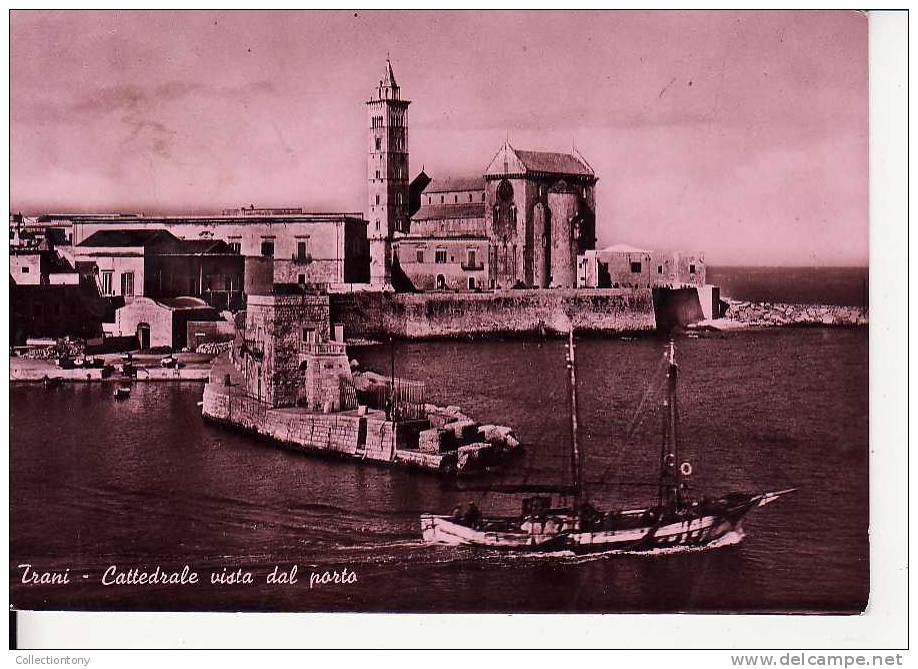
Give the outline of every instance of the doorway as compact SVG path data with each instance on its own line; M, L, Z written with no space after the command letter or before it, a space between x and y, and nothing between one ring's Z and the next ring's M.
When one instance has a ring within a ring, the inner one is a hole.
M145 323L140 323L137 327L137 337L138 345L140 350L147 350L150 348L151 338L151 329L149 324Z

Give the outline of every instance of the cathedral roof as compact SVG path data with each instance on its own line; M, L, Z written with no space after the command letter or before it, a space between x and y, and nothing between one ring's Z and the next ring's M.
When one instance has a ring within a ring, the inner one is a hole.
M494 158L486 171L486 175L493 176L498 176L510 174L525 174L534 173L565 176L574 176L595 178L595 172L578 153L567 153L521 150L512 147L508 141L503 145Z
M469 177L454 177L436 178L425 188L424 193L462 192L469 191L485 191L485 181L483 176L471 176Z
M593 175L592 169L576 156L571 154L563 153L516 150L516 154L524 165L530 171L562 174L585 175Z
M412 216L412 221L421 221L451 219L459 219L484 218L485 213L484 208L484 203L479 202L475 203L444 204L424 205Z

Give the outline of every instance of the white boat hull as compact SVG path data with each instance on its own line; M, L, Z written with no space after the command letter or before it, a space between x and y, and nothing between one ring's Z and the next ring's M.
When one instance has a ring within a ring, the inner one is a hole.
M582 531L576 518L572 515L557 514L541 520L516 518L486 519L472 526L450 516L427 514L421 515L421 528L424 541L431 544L464 545L502 549L535 551L570 550L577 553L603 551L627 551L640 552L661 548L680 546L703 546L739 529L746 514L755 508L771 503L790 490L751 495L744 501L721 512L696 514L675 522L653 522L617 529ZM622 516L644 517L649 510L640 509L623 512Z

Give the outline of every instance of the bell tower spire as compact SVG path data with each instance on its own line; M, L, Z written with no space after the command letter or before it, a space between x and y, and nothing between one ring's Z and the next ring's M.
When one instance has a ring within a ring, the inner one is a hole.
M409 157L407 143L407 109L410 102L402 99L391 63L387 56L385 70L371 99L366 102L368 117L368 200L366 213L371 256L371 284L382 286L391 284L391 242L395 232L408 232L408 181Z

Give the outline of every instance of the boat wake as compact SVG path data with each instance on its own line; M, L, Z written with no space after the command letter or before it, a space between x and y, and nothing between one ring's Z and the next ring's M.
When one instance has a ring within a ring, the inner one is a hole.
M376 551L390 549L415 549L427 547L429 545L419 538L412 538L387 541L381 541L347 545L341 545L335 546L335 550L342 551Z

